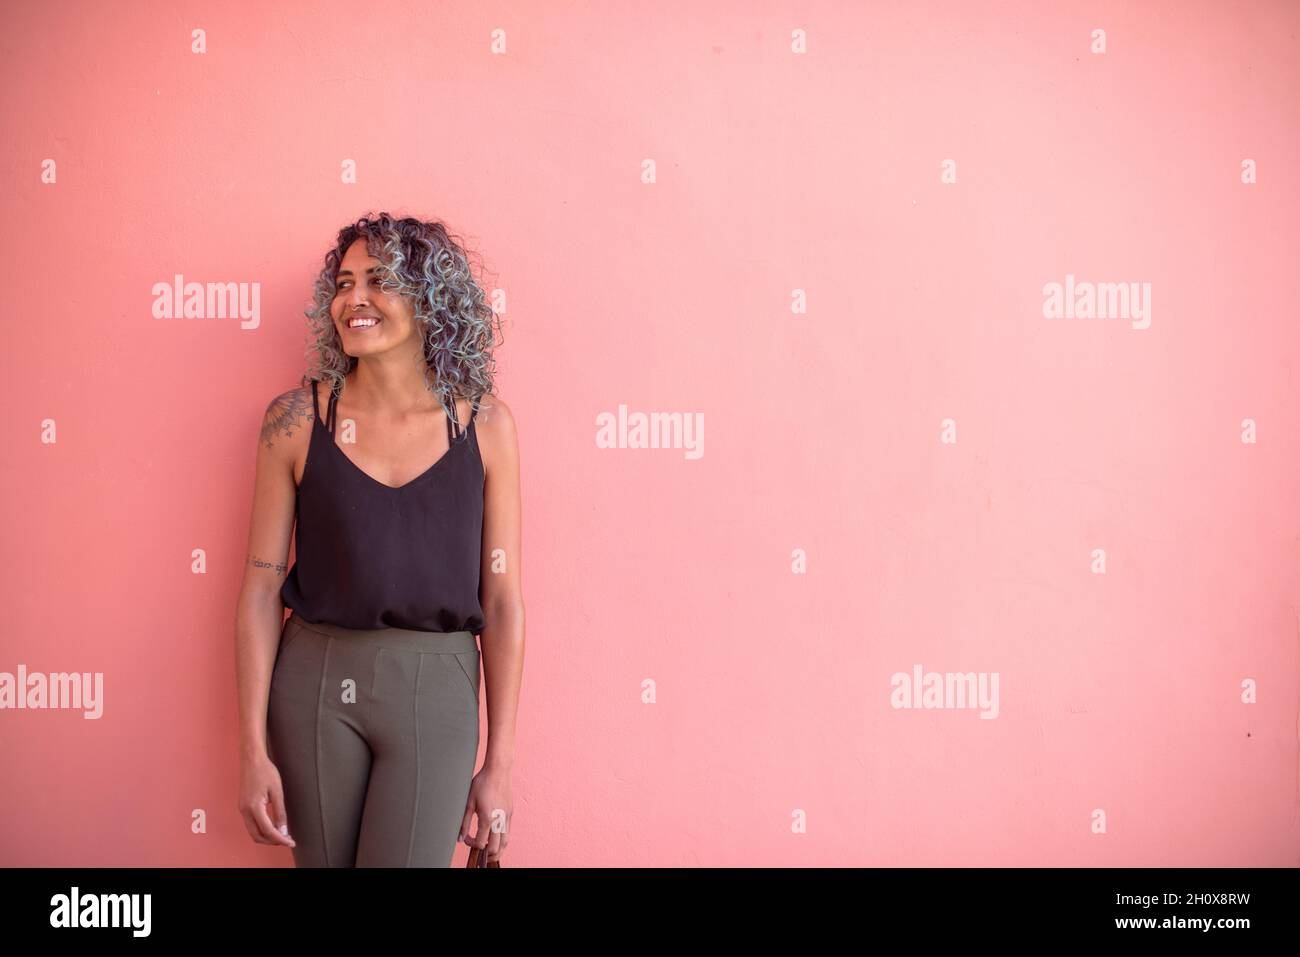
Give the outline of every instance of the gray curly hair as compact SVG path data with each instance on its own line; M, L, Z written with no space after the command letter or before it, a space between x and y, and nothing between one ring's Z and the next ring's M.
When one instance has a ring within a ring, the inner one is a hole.
M341 390L344 377L355 368L358 358L345 353L329 310L337 292L336 278L342 258L353 242L364 239L369 253L383 264L376 271L384 291L412 300L415 319L422 333L427 385L454 419L456 397L481 397L492 392L495 373L494 347L502 341L500 322L473 273L469 255L441 221L425 222L415 218L395 218L385 211L375 216L366 216L340 230L335 247L326 254L323 267L315 281L313 303L305 310L313 341L308 348L308 371L301 381L305 387L313 380L328 382L334 392Z

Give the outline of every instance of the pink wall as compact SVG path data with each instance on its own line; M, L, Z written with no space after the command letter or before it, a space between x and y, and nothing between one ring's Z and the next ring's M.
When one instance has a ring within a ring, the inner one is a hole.
M508 865L1294 865L1300 861L1298 740L1297 275L1298 7L1286 2L1024 3L341 4L43 3L6 11L4 53L5 362L2 670L103 672L103 717L67 710L1 711L0 865L291 865L289 852L251 843L238 817L233 632L262 409L301 376L309 283L337 228L372 209L444 219L483 253L505 298L500 390L517 415L523 461L528 642ZM258 283L261 321L154 319L152 285L180 273L189 281ZM917 667L998 676L997 711L892 708L891 676ZM704 417L704 451L599 447L597 416L620 409ZM1149 320L1045 318L1045 283L1149 287ZM192 29L206 30L206 53L191 53Z

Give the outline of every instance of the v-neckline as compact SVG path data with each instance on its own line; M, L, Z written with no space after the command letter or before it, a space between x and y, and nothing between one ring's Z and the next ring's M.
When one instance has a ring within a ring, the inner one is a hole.
M474 428L473 418L457 438L451 441L448 449L431 465L426 470L400 486L392 486L378 480L365 471L346 454L326 428L318 415L314 422L314 428L318 428L323 439L333 448L340 458L358 474L371 483L390 492L401 492L420 482L433 473L445 462L449 459L458 446L465 444L469 437L468 432Z

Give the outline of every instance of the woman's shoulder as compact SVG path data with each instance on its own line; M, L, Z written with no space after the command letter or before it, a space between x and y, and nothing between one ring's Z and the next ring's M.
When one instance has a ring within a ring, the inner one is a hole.
M311 387L310 383L291 388L276 395L267 402L263 416L261 435L262 444L268 448L292 444L292 440L310 430L316 415Z
M511 408L496 395L485 395L479 398L479 405L475 420L475 429L478 439L478 444L486 467L491 468L491 462L510 461L517 455L517 440L515 423Z
M477 399L478 406L475 420L480 433L487 429L507 429L512 430L514 421L510 408L499 396L491 394L484 394ZM467 407L472 405L473 400L466 400Z

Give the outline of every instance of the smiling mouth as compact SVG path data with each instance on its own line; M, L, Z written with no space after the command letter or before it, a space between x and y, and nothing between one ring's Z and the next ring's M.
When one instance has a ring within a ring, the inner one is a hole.
M372 328L378 325L381 320L373 316L354 316L347 319L346 323L348 329L361 329Z

